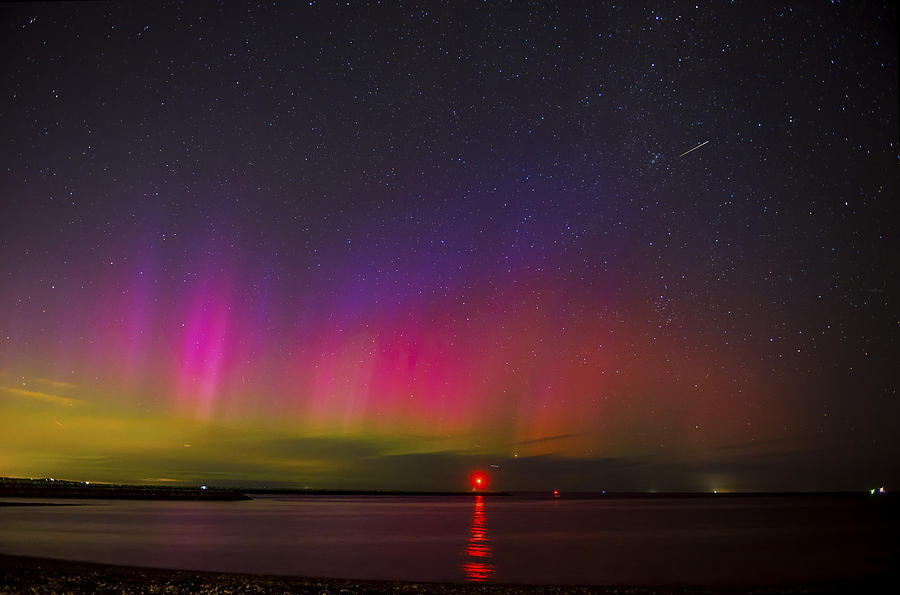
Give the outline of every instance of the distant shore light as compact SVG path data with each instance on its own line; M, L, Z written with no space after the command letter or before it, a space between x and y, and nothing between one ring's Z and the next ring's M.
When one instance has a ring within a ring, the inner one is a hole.
M488 478L485 473L480 471L475 471L471 476L471 481L472 489L475 491L486 489L488 485Z

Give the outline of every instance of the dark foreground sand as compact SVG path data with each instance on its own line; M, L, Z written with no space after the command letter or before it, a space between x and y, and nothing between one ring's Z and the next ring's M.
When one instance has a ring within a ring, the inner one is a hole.
M164 594L191 593L201 594L310 593L322 594L377 593L498 594L527 593L575 594L684 595L693 593L715 595L743 593L753 594L870 593L882 586L874 583L847 583L815 586L722 588L650 587L523 586L511 585L444 584L438 583L323 579L141 568L66 561L0 554L0 593L70 594L93 593L157 593Z

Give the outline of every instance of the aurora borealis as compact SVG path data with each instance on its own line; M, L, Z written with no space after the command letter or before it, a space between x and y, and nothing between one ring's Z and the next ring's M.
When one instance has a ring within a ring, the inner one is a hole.
M0 251L0 475L126 482L165 481L342 488L465 489L472 468L489 469L496 489L734 490L855 489L897 481L897 252L898 130L896 9L883 6L665 3L653 8L592 3L340 4L313 3L272 5L194 3L183 5L25 4L4 6Z

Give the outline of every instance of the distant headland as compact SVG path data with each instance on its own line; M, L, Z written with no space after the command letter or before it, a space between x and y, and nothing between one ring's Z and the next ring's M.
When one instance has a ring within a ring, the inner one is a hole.
M0 481L0 497L43 498L123 499L142 500L184 500L225 501L252 500L250 494L262 496L288 495L321 496L470 496L474 494L488 496L511 496L506 492L482 491L471 492L459 491L338 490L323 489L259 488L249 489L227 488L207 486L174 486L98 483L50 478L14 478L2 477Z
M226 501L248 500L252 499L239 490L230 488L219 488L203 486L195 487L115 484L83 482L50 478L29 479L25 478L0 478L0 497L59 498L114 499L153 500L193 500Z

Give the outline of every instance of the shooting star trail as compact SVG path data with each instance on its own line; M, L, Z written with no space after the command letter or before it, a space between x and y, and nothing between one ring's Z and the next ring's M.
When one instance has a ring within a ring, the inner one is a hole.
M705 145L710 141L706 140L698 145L686 151L678 156L679 158L684 156L691 152L696 150Z

